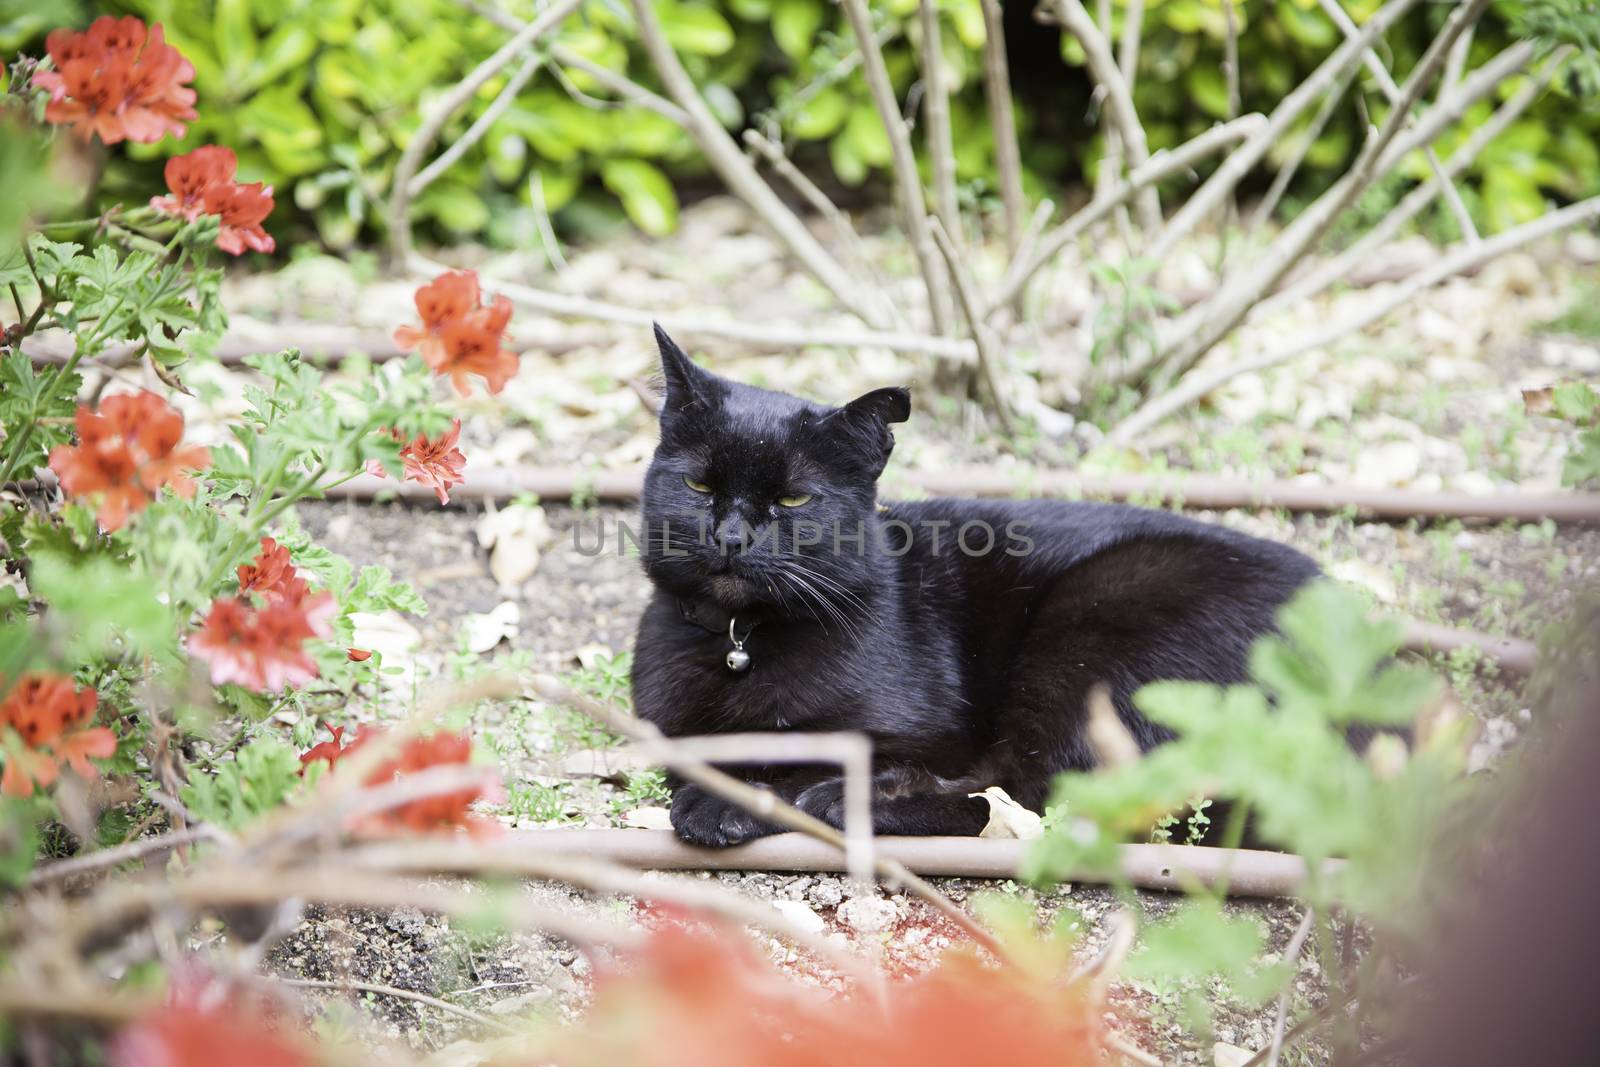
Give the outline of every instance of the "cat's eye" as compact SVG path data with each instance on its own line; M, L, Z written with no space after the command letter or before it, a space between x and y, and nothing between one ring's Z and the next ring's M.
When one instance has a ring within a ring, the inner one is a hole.
M779 497L778 502L781 506L790 508L803 506L812 499L811 494L805 493L798 493Z
M712 491L710 486L704 483L696 481L685 475L683 479L685 485L692 490L698 493L705 494L710 494Z

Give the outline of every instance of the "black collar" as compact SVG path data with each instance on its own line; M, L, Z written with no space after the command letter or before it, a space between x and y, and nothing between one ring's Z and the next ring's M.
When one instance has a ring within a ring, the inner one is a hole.
M760 624L760 616L754 611L743 613L734 613L719 605L709 601L678 598L676 602L680 614L684 620L709 632L725 637L729 636L731 627L735 630L740 641L744 640L753 629Z

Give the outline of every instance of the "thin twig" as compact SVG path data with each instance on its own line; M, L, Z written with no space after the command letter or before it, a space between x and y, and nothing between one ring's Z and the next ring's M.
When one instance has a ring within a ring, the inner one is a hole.
M1408 122L1411 108L1439 73L1455 40L1486 8L1490 0L1467 0L1452 15L1417 64L1383 126L1369 136L1349 170L1307 208L1300 212L1266 249L1251 257L1251 263L1226 277L1215 295L1203 306L1192 329L1181 333L1149 358L1135 361L1117 372L1122 381L1155 370L1169 381L1185 373L1248 314L1250 307L1262 298L1370 183L1385 170L1379 165ZM1365 51L1371 40L1364 33L1344 43Z
M1345 41L1336 49L1274 109L1263 127L1226 157L1215 173L1178 209L1142 255L1154 262L1162 262L1185 236L1204 219L1211 217L1223 200L1281 138L1307 107L1360 61L1362 51L1398 21L1419 0L1391 0L1363 26L1359 39Z
M57 861L38 868L31 872L26 882L27 888L34 888L65 879L115 866L202 841L222 841L225 837L209 824L200 824L188 830L139 839L125 844Z
M1106 39L1079 0L1053 0L1053 6L1062 24L1078 39L1084 50L1090 72L1105 93L1107 109L1114 118L1131 169L1136 170L1149 160L1149 152L1145 132L1134 107L1129 86L1119 69ZM1153 187L1144 186L1137 201L1141 226L1151 234L1161 227L1161 208Z
M1378 321L1410 301L1423 290L1535 240L1600 217L1600 196L1549 213L1537 219L1474 244L1457 246L1350 317L1295 337L1263 354L1219 368L1191 373L1169 390L1150 399L1106 436L1108 444L1125 445L1153 426L1235 377L1273 367L1314 349L1325 347Z
M594 63L558 43L550 49L551 56L559 65L581 71L602 86L628 102L645 108L687 129L691 121L689 112L619 73Z
M299 988L371 993L418 1003L506 1033L518 1033L516 1028L474 1010L418 992L382 984L351 979L329 980L272 976L266 976L260 980L279 985Z
M409 198L414 199L485 136L488 131L511 106L520 92L541 68L544 58L538 52L529 52L520 67L507 82L491 103L462 136L449 145L444 151L410 180L407 192Z
M514 282L484 277L481 284L517 303L551 314L587 318L647 328L656 321L673 333L724 338L781 350L807 346L864 347L930 355L959 363L976 363L976 351L971 341L903 332L883 332L854 328L809 328L777 326L743 321L722 321L690 315L620 306L579 296L557 293ZM411 270L430 276L451 268L415 253L408 262Z
M1032 254L1013 263L998 291L992 298L984 318L988 319L1000 308L1018 298L1031 278L1073 240L1101 219L1118 204L1124 202L1139 189L1186 169L1210 155L1240 140L1254 140L1267 126L1268 120L1259 114L1248 114L1228 123L1216 125L1176 148L1159 151L1143 165L1129 174L1127 180L1103 196L1098 196L1041 239Z
M934 213L952 240L960 241L962 233L956 190L956 168L952 138L948 87L945 80L938 7L936 0L920 0L918 5L920 29L919 56L923 89L922 107L926 126L925 141L931 165Z
M902 221L918 263L927 292L933 333L941 337L951 337L953 323L946 277L940 266L929 230L921 182L909 133L902 118L882 52L874 36L871 19L865 0L839 0L855 36L862 59L862 68L873 102L890 142L894 183Z
M711 111L668 40L651 0L630 0L641 43L669 95L687 116L686 130L732 193L742 199L840 303L870 325L879 327L890 321L883 296L850 275L817 241L801 221L763 179Z
M1445 172L1435 150L1430 145L1424 148L1425 156L1436 180L1442 183L1441 190L1454 215L1464 238L1475 242L1479 237L1471 216L1458 191ZM1373 49L1368 49L1364 54L1364 62L1391 105L1395 105L1401 100L1402 93L1386 66ZM1319 0L1320 5L1347 38L1358 35L1359 29L1338 0ZM1447 92L1454 83L1447 66L1441 81L1441 90ZM1458 50L1453 45L1446 59L1448 65L1458 57ZM1470 39L1464 31L1456 42Z
M577 692L548 675L535 675L531 685L543 698L576 709L631 740L653 746L664 755L662 762L680 776L766 820L817 839L843 852L848 847L844 835L837 829L778 799L775 795L718 770L704 762L675 755L667 738L651 723L619 713L603 703ZM874 857L874 867L879 875L919 896L1002 961L1010 959L1003 945L989 932L937 890L898 862L879 855Z
M802 926L764 901L756 900L713 883L677 878L649 877L634 868L584 854L533 849L514 837L500 841L424 840L373 844L345 853L343 857L360 869L389 872L434 873L479 877L490 875L558 880L598 893L621 894L720 916L779 935L807 949L845 973L864 980L871 975L860 958Z
M758 153L816 212L830 223L841 241L851 249L851 253L862 266L871 269L871 260L863 241L845 213L806 175L788 157L781 145L769 139L753 128L748 128L741 134L745 144Z
M1301 950L1312 928L1316 910L1308 907L1285 950L1282 958L1289 964L1290 974L1280 992L1277 1000L1272 1040L1268 1050L1267 1067L1277 1067L1284 1043L1286 1021Z
M981 0L985 28L984 61L985 97L994 144L996 175L1002 203L1007 247L1014 261L1023 247L1022 215L1025 208L1019 147L1017 138L1003 24L1003 14L999 0Z
M1251 310L1250 321L1266 319L1284 307L1314 295L1345 276L1360 263L1366 262L1406 224L1433 201L1443 187L1436 177L1411 190L1394 209L1344 251L1323 261L1302 277L1293 279L1279 291L1260 302ZM1532 77L1463 143L1444 164L1446 177L1458 176L1544 92L1574 50L1571 46L1563 46L1552 54L1536 75Z
M950 272L960 307L968 322L978 354L978 363L1003 432L1009 436L1014 435L1015 430L1007 398L1001 387L997 362L1001 357L999 341L982 317L976 285L962 264L959 249L936 218L931 224L931 232Z
M449 91L427 115L404 149L392 179L388 209L391 248L395 260L403 263L413 248L409 214L410 202L414 194L413 181L424 156L451 117L470 100L482 86L561 23L580 6L582 0L555 0L552 4L521 29L503 46L480 63Z
M1358 68L1352 65L1344 71L1327 90L1311 123L1297 138L1291 155L1278 168L1268 189L1255 209L1250 222L1248 237L1252 237L1262 224L1271 217L1289 186L1330 120L1337 111Z

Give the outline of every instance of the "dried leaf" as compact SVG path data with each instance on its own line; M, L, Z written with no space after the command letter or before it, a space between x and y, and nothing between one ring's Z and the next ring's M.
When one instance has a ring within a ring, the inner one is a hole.
M672 830L669 809L657 806L647 806L630 810L623 815L622 820L626 826L644 829L661 830Z
M1087 699L1088 715L1088 737L1098 763L1101 767L1116 767L1137 761L1142 754L1138 743L1115 710L1109 691L1104 685L1096 685L1090 692Z
M1042 836L1043 830L1041 816L1014 801L1000 786L991 786L980 793L969 794L972 798L981 797L987 800L990 806L990 818L979 837L1030 840Z
M502 641L514 639L519 630L521 613L519 604L513 601L504 601L488 613L468 615L463 624L468 650L479 655L488 652Z
M551 531L543 508L537 505L514 504L497 510L491 509L477 524L476 531L479 542L483 547L491 549L490 570L497 583L503 588L517 588L534 573L539 563L542 545L550 539Z

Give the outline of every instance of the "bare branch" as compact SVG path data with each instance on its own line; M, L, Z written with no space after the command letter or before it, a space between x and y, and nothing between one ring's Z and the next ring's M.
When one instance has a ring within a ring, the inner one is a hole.
M976 350L971 341L909 333L853 329L784 327L715 319L620 306L577 296L553 292L513 282L485 277L481 280L485 288L505 295L514 302L551 314L584 318L647 328L655 321L674 333L718 337L780 350L804 346L873 347L908 353L922 353L959 363L976 363ZM430 276L450 268L415 253L408 262L413 271Z
M478 143L493 125L509 108L516 97L543 65L543 57L536 52L529 51L522 65L507 82L490 106L478 117L464 134L454 142L431 163L412 178L408 184L407 197L413 199L457 161L473 146Z
M922 188L909 135L901 116L884 59L872 30L871 17L864 0L839 0L857 40L865 79L891 146L895 187L902 220L927 288L933 332L942 337L951 336L952 318L946 278L938 263L928 225Z
M925 138L931 164L934 212L948 235L959 243L962 235L961 222L957 200L955 166L947 85L945 81L937 0L919 0L919 23L921 28L919 54L923 87L923 112L926 125Z
M1106 107L1114 118L1131 169L1136 170L1149 160L1149 152L1143 127L1134 108L1129 86L1118 67L1106 39L1079 0L1054 0L1053 5L1063 25L1077 38L1084 49L1090 72L1106 93ZM1142 189L1138 202L1141 226L1151 234L1161 227L1161 209L1153 189L1147 186Z
M1469 240L1476 241L1479 235L1468 211L1458 192L1445 173L1435 151L1430 145L1423 150L1436 179L1443 183L1442 190L1455 216L1462 235ZM1364 53L1364 62L1391 105L1397 104L1403 94L1386 66L1371 48ZM1338 0L1318 0L1323 9L1347 38L1356 36L1360 31ZM1454 82L1447 69L1441 83L1443 89L1447 91ZM1459 52L1453 45L1447 57L1447 63L1454 60ZM1471 39L1464 32L1457 42Z
M1155 262L1162 262L1199 222L1210 216L1235 187L1282 137L1301 113L1360 61L1361 53L1406 13L1419 0L1392 0L1369 19L1358 38L1345 41L1274 109L1263 128L1228 156L1214 174L1176 212L1142 255Z
M710 110L667 39L650 0L630 0L642 44L670 96L688 117L687 131L730 190L746 202L821 283L832 292L841 304L875 327L889 321L882 298L852 277L820 244L760 176Z
M773 823L793 829L842 854L848 845L842 832L780 800L771 794L699 761L675 754L669 741L653 724L620 713L602 703L575 691L548 675L535 675L532 688L544 698L578 710L632 741L653 746L666 766L685 779ZM922 898L1002 961L1010 957L997 939L950 900L898 862L879 854L874 857L874 869L882 876ZM669 831L660 831L675 844L680 844ZM648 834L652 831L624 831L631 834ZM689 850L703 857L704 850ZM762 844L760 839L743 848ZM726 850L710 855L726 855Z
M1017 139L1000 0L981 0L985 29L984 62L984 85L990 125L994 140L996 171L1003 208L1008 251L1016 258L1023 242L1022 217L1025 206L1019 148Z
M1367 260L1436 197L1442 189L1436 177L1416 187L1374 227L1365 233L1345 251L1322 262L1312 270L1261 302L1251 311L1250 320L1264 319L1286 306L1315 294L1346 275L1360 263ZM1569 45L1553 53L1541 70L1495 111L1490 119L1474 130L1468 139L1445 163L1445 175L1452 178L1464 171L1484 149L1540 97L1573 50Z
M395 260L403 263L412 250L412 236L409 218L410 199L415 195L413 180L424 156L450 118L473 97L482 86L556 27L578 8L582 0L556 0L552 5L523 27L503 46L483 61L449 91L430 112L407 144L397 164L391 186L388 209L391 250Z
M1277 170L1269 187L1253 214L1249 226L1252 235L1271 216L1307 156L1329 121L1338 109L1357 69L1353 66L1346 69L1324 95L1321 103L1310 125L1299 136L1292 154Z
M485 1027L507 1033L519 1032L514 1027L471 1009L418 992L387 985L350 979L327 980L274 976L267 976L261 980L273 984L296 988L370 993L418 1003L468 1020Z
M624 75L594 63L561 45L555 45L550 50L552 58L560 65L581 71L603 87L614 93L625 101L645 108L688 130L692 121L688 112L666 99L638 84Z
M27 888L35 888L57 881L101 870L157 854L165 853L188 844L223 840L224 836L208 824L201 824L187 830L138 839L118 846L103 849L46 864L31 872L26 882Z
M1382 172L1380 162L1410 118L1410 109L1441 70L1449 51L1465 27L1480 17L1490 0L1467 0L1455 12L1421 58L1383 126L1369 136L1349 170L1288 225L1277 238L1246 267L1225 278L1217 293L1198 310L1198 320L1189 332L1181 332L1156 355L1128 366L1127 372L1135 376L1153 368L1170 379L1184 373L1245 317L1251 307L1267 293L1343 211ZM1341 47L1368 48L1365 32Z
M1127 180L1101 197L1097 197L1069 218L1058 228L1042 238L1029 256L1014 262L984 315L987 320L1000 307L1018 298L1030 279L1073 240L1139 189L1186 169L1207 156L1237 141L1256 137L1266 126L1268 120L1258 114L1249 114L1228 123L1217 125L1174 149L1159 151L1143 165L1129 174Z
M1000 386L999 375L995 363L1000 356L998 340L982 317L976 286L962 265L959 250L936 218L932 224L932 233L953 279L959 304L968 321L977 350L978 364L990 394L996 415L1004 432L1008 435L1015 433L1007 399Z
M1151 427L1235 377L1276 366L1313 349L1324 347L1381 319L1414 298L1422 290L1540 238L1600 217L1600 196L1580 202L1474 244L1460 246L1393 288L1351 317L1292 339L1261 355L1220 368L1190 374L1168 392L1152 398L1108 435L1108 444L1124 445Z
M529 851L550 855L573 854L640 867L664 870L843 871L845 862L838 847L801 833L772 834L731 848L710 850L686 845L670 831L627 829L541 829L512 832L507 836ZM1183 892L1226 885L1229 895L1239 897L1292 897L1305 886L1309 866L1303 857L1284 853L1201 846L1130 844L1119 846L1118 876L1138 887ZM910 836L877 838L880 869L886 864L935 876L990 878L1014 878L1030 842L1016 839ZM1066 881L1096 881L1105 878L1087 871L1069 873ZM1321 867L1326 877L1342 869L1342 860L1326 860ZM966 918L958 908L953 915L935 903L943 915Z
M1284 1043L1285 1029L1293 982L1292 976L1280 991L1277 1001L1272 1039L1266 1061L1267 1067L1277 1067ZM1287 945L1282 957L1293 970L1298 968L1300 953L1311 930L1315 914L1314 909L1308 908Z

